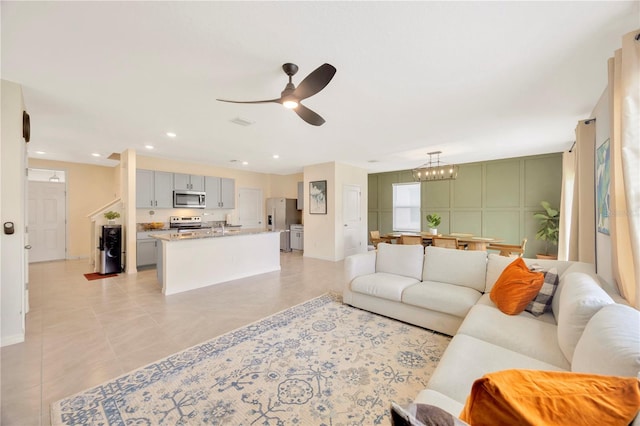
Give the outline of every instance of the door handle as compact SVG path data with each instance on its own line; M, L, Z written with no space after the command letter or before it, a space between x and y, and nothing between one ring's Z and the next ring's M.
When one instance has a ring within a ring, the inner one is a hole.
M29 250L33 247L32 246L28 244L29 245L25 245L24 248L28 250Z

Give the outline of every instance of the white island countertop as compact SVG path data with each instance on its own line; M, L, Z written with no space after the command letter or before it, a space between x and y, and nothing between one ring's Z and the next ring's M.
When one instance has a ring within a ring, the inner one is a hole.
M255 275L280 270L280 231L270 231L263 229L225 229L224 233L218 229L197 230L188 232L177 232L149 235L160 241L157 269L158 279L162 286L162 294L169 295Z

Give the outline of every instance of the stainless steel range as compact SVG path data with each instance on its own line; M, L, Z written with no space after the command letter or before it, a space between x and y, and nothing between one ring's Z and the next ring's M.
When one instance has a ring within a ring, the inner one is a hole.
M208 229L212 227L207 224L202 224L202 217L198 216L180 217L182 216L170 216L170 227L178 232L186 232L201 229Z

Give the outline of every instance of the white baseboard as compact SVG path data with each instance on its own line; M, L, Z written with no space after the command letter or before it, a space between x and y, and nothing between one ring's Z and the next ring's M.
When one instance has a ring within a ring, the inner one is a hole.
M0 343L0 347L2 347L15 344L24 342L25 341L25 337L24 332L20 334L13 335L2 339Z

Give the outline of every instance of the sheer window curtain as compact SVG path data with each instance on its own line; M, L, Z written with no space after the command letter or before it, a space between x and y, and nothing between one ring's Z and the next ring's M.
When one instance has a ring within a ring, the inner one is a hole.
M640 29L623 36L622 46L609 61L609 78L611 126L611 186L610 215L613 270L617 285L622 296L632 305L640 310Z

